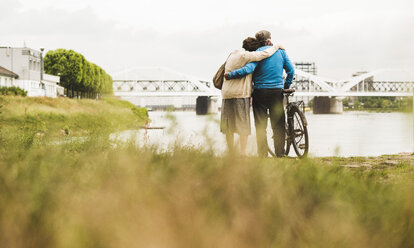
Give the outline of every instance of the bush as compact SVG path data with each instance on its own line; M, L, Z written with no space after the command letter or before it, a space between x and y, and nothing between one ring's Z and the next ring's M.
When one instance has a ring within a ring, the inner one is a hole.
M131 107L132 112L138 117L138 119L142 120L143 119L149 119L149 117L147 109L145 108L135 107L135 105L132 109Z
M18 87L14 87L15 86L11 87L0 87L0 93L1 95L18 96L27 96L27 91L24 90Z
M131 103L127 101L109 97L104 97L106 98L102 98L103 101L117 107L126 108L130 108L131 110L134 114L140 120L148 120L149 118L148 112L146 108L144 108L138 107Z

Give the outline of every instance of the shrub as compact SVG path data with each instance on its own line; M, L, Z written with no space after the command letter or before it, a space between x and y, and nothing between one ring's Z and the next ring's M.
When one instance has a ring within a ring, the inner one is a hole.
M131 107L132 112L141 120L143 119L145 120L149 118L148 112L146 108L135 107L135 105L132 109Z
M27 91L24 90L18 87L14 87L15 86L11 87L0 87L0 94L2 95L19 96L27 96Z

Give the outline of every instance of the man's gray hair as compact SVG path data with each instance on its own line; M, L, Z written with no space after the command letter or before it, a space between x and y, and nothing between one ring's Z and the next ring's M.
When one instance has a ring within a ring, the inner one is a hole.
M271 33L269 31L265 30L260 30L262 31L258 31L255 35L256 39L260 41L264 41L272 39L271 38Z

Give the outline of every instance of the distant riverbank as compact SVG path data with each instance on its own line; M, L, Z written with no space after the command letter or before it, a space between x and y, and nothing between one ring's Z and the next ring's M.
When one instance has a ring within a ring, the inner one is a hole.
M364 97L360 96L358 97L347 97L342 100L343 106L344 111L356 111L379 112L400 112L409 113L413 111L413 97L378 97L366 96ZM314 101L312 100L308 102L309 107L312 107Z

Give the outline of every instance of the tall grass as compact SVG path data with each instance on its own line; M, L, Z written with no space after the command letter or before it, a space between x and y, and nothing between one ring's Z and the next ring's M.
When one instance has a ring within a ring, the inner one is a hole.
M48 134L31 136L32 132L7 133L0 127L1 140L14 140L6 146L0 145L0 247L414 247L414 203L412 182L395 182L383 183L379 174L367 176L365 172L323 163L319 160L263 159L252 157L242 157L232 154L219 157L212 151L201 151L191 147L176 147L168 152L158 153L156 147L139 147L134 140L123 142L110 140L107 133L114 128L108 122L100 127L91 129L85 139L75 139L63 138L68 142L52 143ZM38 128L33 122L27 121L26 128Z
M132 143L114 145L106 136L94 135L83 141L77 141L51 146L41 142L31 146L13 147L13 151L5 150L1 151L0 174L0 242L7 247L334 247L412 247L414 243L414 210L413 189L399 184L382 184L374 178L361 177L342 167L317 165L311 160L280 160L236 157L232 155L217 157L210 152L203 152L190 148L176 148L170 152L160 154L149 148L138 148Z

